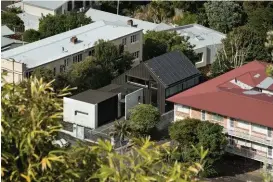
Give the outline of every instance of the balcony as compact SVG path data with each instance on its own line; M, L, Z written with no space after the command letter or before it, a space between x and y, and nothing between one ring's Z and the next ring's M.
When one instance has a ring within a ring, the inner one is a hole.
M271 164L272 166L273 162L273 159L266 156L261 155L252 150L239 148L238 148L230 145L226 147L226 151L230 153L231 153L241 156L256 160L267 164Z
M228 135L240 138L251 141L265 145L269 146L273 146L273 140L266 140L265 138L261 138L250 135L248 132L236 131L236 129L232 130L229 130L225 128L222 130L226 133L228 133Z

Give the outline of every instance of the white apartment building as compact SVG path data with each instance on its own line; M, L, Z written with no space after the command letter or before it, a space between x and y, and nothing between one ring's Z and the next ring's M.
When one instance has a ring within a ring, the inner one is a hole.
M19 83L23 78L23 74L25 70L25 65L21 63L15 61L11 59L1 59L1 71L2 75L4 73L7 75L3 76L4 80L8 83ZM2 83L3 85L3 82Z
M143 34L141 29L132 27L118 26L114 25L110 22L103 21L99 21L69 31L34 42L11 50L6 51L1 54L1 57L7 59L11 58L19 62L26 64L27 70L27 76L29 76L34 69L40 67L45 67L51 69L56 74L57 74L66 70L74 63L82 61L87 57L93 54L95 42L101 39L111 41L124 51L127 51L135 56L134 65L138 65L142 59Z

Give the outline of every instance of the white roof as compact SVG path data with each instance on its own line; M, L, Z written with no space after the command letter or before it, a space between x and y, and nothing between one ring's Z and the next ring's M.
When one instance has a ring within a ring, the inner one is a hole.
M53 1L52 0L48 1L32 0L31 1L29 0L23 0L23 3L26 4L38 7L45 9L51 10L55 10L63 5L67 0L63 0Z
M26 13L21 13L16 15L24 22L25 30L31 29L38 30L39 28L39 21L40 17Z
M1 26L1 36L4 36L11 35L15 34L12 30L5 25L3 26Z
M189 25L181 26L170 29L167 29L171 31L176 30L178 34L182 35L183 36L187 36L189 37L189 41L191 44L197 46L193 49L196 49L204 47L211 45L221 44L221 40L225 38L226 36L226 35L222 33L217 31L203 26L198 24L191 24Z
M90 8L86 13L86 16L91 18L93 21L98 21L103 20L116 23L118 25L126 25L127 27L127 21L129 20L133 20L133 24L138 26L136 27L139 28L143 29L144 33L149 30L153 30L157 31L171 28L173 27L168 25L164 23L162 23L158 24L133 18L128 17L115 14L98 10Z
M84 50L90 47L93 47L95 42L100 39L109 40L114 40L120 37L126 36L126 35L141 31L141 29L137 28L128 27L112 25L107 22L103 21L98 21L66 32L37 41L20 47L3 52L1 55L2 58L12 58L19 62L25 63L28 68L33 68L50 62L73 54ZM74 36L78 37L79 42L75 44L70 42L70 38ZM63 46L65 51L61 51Z

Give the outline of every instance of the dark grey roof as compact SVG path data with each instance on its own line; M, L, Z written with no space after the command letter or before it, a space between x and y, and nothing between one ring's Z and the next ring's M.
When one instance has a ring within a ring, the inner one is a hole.
M121 94L126 95L135 91L139 89L140 88L129 84L117 85L119 84L110 84L106 86L99 89L97 90L100 91L108 92L119 93L123 93Z
M89 103L94 104L96 104L106 100L113 97L114 96L118 94L116 93L106 92L95 90L90 90L92 89L85 91L75 95L69 98L73 99Z
M200 73L199 71L189 59L182 53L178 51L174 51L167 53L157 57L151 59L146 62L145 63L146 67L159 79L162 84L166 87L172 84L185 79L192 76Z

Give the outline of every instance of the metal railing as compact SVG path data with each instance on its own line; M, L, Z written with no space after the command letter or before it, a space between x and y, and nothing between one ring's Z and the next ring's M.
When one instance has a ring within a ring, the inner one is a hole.
M233 136L247 140L262 144L269 146L273 146L273 140L267 140L266 138L262 138L254 136L248 133L240 131L236 131L236 129L232 130L231 130L224 128L223 131L224 132L231 136Z
M230 153L231 153L241 156L249 158L265 163L269 164L273 164L273 159L265 155L262 155L254 151L247 149L239 148L232 146L231 147L230 145L226 147L226 151Z

